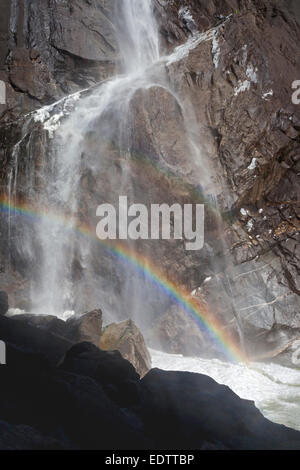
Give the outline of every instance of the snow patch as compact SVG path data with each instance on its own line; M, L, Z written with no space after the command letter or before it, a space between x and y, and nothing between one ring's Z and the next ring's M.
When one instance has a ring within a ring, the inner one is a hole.
M209 30L201 34L199 31L193 31L192 35L189 37L185 43L175 48L173 52L168 56L161 59L166 62L167 67L168 66L183 59L184 57L188 56L189 52L197 47L200 43L209 41L213 41L218 32L221 27L225 25L232 15L228 15L222 23L216 27ZM219 60L218 56L216 60ZM216 61L213 63L217 63Z
M247 216L247 212L243 207L242 209L241 207L240 212L243 216Z
M247 223L246 228L247 226L247 231L250 232L252 231L254 226L254 222L253 219L250 219Z
M48 131L50 139L51 138L53 138L55 132L60 125L60 121L64 114L65 113L61 112L59 113L54 115L44 123L44 129Z
M249 81L247 80L243 81L244 82L239 81L237 88L236 86L234 90L234 94L236 97L239 93L250 90L250 85L251 85Z
M219 62L221 51L218 41L218 34L219 30L218 29L214 31L212 41L212 55L213 59L214 67L217 68L219 64Z
M258 72L257 66L255 69L252 64L249 64L246 71L246 75L251 82L256 83L257 83L258 79L257 78L257 70Z
M267 101L268 101L268 97L273 96L273 94L274 94L272 89L262 95L262 98Z
M252 160L250 164L247 168L250 170L254 170L256 168L257 164L257 160L256 158L252 158Z
M178 12L178 14L179 18L183 20L191 31L195 31L197 29L196 24L192 15L189 8L187 7L181 7Z
M257 77L257 73L258 69L254 68L252 64L248 64L246 71L247 80L241 81L240 79L234 90L234 96L236 96L242 92L249 91L250 89L251 83L257 83L258 79Z
M246 43L242 48L242 61L243 65L245 65L247 61L248 51L247 52L248 47Z
M34 122L42 122L44 129L48 131L50 138L53 138L55 132L60 125L62 117L69 115L71 110L76 102L80 99L81 92L77 92L50 105L43 107L38 110L33 112L33 116ZM51 114L58 108L58 112L52 115Z

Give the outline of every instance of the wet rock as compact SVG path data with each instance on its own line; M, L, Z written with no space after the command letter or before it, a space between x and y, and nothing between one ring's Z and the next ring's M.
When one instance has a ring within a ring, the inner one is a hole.
M8 294L4 291L0 291L0 315L5 315L7 312L9 308L8 299Z
M184 117L179 103L177 99L163 87L154 86L145 90L138 90L133 97L131 104L133 116L133 150L139 155L144 155L149 159L158 159L163 166L176 169L182 176L195 182L199 180L199 174L195 173L195 166L193 160L193 156L189 145L187 132L184 125Z
M128 320L120 323L113 323L105 327L100 338L99 347L103 350L108 351L119 350L122 356L126 359L133 365L141 377L145 375L151 369L151 358L143 337L141 333L132 320Z
M287 367L292 367L299 368L300 364L299 358L300 352L300 328L292 328L286 325L281 325L275 323L270 330L263 331L256 336L256 343L255 352L252 344L253 354L253 360L268 362L269 361L283 365Z

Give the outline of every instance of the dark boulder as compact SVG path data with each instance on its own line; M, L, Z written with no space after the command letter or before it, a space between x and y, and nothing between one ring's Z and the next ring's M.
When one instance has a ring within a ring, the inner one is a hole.
M18 425L14 424L10 424L4 421L0 421L0 450L62 450L66 448L58 441L50 437L45 435L33 428L29 426L21 424Z
M93 310L93 311L78 315L71 316L67 321L64 321L55 316L49 315L23 314L10 317L15 321L25 323L66 339L73 344L85 341L88 341L98 346L102 329L102 314L101 310Z
M65 337L56 334L44 328L38 328L31 323L27 318L20 318L17 316L12 318L2 317L0 315L0 332L1 340L8 344L17 345L23 352L30 353L37 353L47 357L52 364L56 364L64 355L67 350L71 347L73 343Z
M122 357L119 351L102 351L91 343L85 342L77 344L67 351L59 367L53 364L53 353L59 345L56 336L42 329L3 317L0 321L0 331L4 332L7 344L7 364L0 367L0 432L0 449L7 449L181 449L300 449L300 433L269 421L257 410L252 402L241 399L227 387L219 384L207 376L185 372L169 372L153 369L141 380L132 365ZM47 350L35 341L39 334L47 345ZM39 348L42 353L29 351L30 336L36 352ZM20 327L26 331L25 337L20 334ZM13 330L8 334L8 324Z
M139 394L139 376L131 363L123 358L119 351L102 351L90 343L85 342L73 346L67 353L60 367L62 370L85 376L91 377L103 386L111 398L119 404L123 406L127 406L137 402Z
M152 369L142 380L143 394L144 398L142 412L144 416L146 432L155 437L155 445L165 449L238 449L242 450L253 449L300 449L300 433L280 425L272 423L264 417L251 401L241 399L226 386L219 384L208 376L186 372L163 371L158 369Z
M60 335L65 337L66 335L65 330L66 332L66 323L62 320L55 316L51 315L24 314L19 314L8 317L17 322L25 323L32 326L43 329L49 333Z
M84 374L75 374L50 366L45 357L35 354L28 354L8 344L7 359L7 365L0 368L1 387L0 392L0 420L9 424L9 432L11 439L7 440L8 436L0 434L0 447L7 449L13 447L17 449L27 448L40 449L42 445L55 449L59 447L71 449L111 449L146 448L148 444L143 435L139 436L138 422L111 400L100 383ZM27 437L27 442L23 442L22 433L24 428L15 428L21 422L37 431L35 439L35 431L30 431ZM38 438L39 434L46 436L43 440Z

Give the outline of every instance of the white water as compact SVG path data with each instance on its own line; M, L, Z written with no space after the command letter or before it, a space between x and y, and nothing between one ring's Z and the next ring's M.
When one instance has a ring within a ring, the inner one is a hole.
M300 370L288 368L275 364L254 363L249 365L227 363L216 359L205 359L193 357L184 357L180 355L169 354L154 350L151 350L152 362L152 368L156 367L165 370L186 371L208 375L221 384L227 385L239 396L244 399L252 400L262 413L266 417L272 421L295 429L300 430Z

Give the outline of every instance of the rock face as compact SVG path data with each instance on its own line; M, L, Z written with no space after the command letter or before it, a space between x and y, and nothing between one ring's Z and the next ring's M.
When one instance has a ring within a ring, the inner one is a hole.
M110 19L115 7L115 2L81 0L58 2L51 0L43 5L37 0L29 2L16 2L12 0L4 0L2 7L0 49L1 66L0 79L5 81L7 85L7 106L1 105L0 114L5 121L21 112L35 109L39 104L53 101L67 93L73 92L90 85L112 73L114 63L118 56L118 51L113 32L113 26Z
M184 372L167 372L156 369L152 370L141 380L132 365L122 357L119 351L102 351L91 343L85 342L73 346L65 352L58 348L57 338L53 334L42 335L42 329L32 325L25 327L12 319L0 317L1 338L7 343L7 364L0 367L1 390L0 397L0 448L17 450L24 449L42 450L49 449L105 449L151 449L155 450L170 449L300 449L300 433L273 423L264 418L251 402L241 399L228 388L203 375ZM59 368L53 362L53 358L59 351L61 355ZM38 349L33 352L37 339L42 336Z
M8 296L6 292L4 291L0 291L0 315L5 315L7 312L9 308L8 300Z
M219 203L231 210L231 221L224 233L228 249L225 270L212 277L211 286L198 284L207 301L212 304L215 311L223 316L225 322L238 321L250 344L261 330L269 331L277 323L293 328L299 327L299 177L299 128L300 108L292 102L292 83L299 74L299 51L296 46L299 42L299 6L297 2L269 1L264 2L246 1L203 2L190 0L185 2L180 11L181 2L171 2L163 6L157 1L157 13L161 21L161 32L168 50L182 41L182 36L205 30L223 22L221 16L231 15L227 22L216 30L211 41L201 43L190 51L183 59L170 65L168 69L169 76L177 91L185 100L193 103L198 122L203 125L202 140L216 169L221 162L226 182L221 184Z
M141 377L145 375L151 369L151 358L142 335L131 319L120 323L119 324L113 323L105 327L100 338L99 344L100 349L107 351L118 350L126 360L127 359L133 365Z

